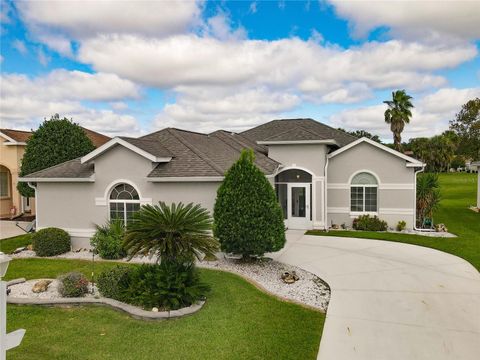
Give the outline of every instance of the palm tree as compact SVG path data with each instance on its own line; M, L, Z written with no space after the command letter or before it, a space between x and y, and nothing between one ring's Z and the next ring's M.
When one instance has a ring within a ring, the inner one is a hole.
M417 198L417 221L419 226L422 227L424 226L427 220L432 221L434 211L438 208L440 200L440 193L439 188L438 175L431 173L425 173L418 177L417 182L416 196Z
M134 215L133 220L127 227L124 246L129 254L130 258L138 254L154 254L158 256L158 260L173 262L193 262L195 257L201 260L203 256L213 256L219 248L218 241L211 235L212 219L208 211L197 204L190 203L186 205L182 203L167 205L162 201L157 206L145 205Z
M392 100L384 101L385 104L387 104L389 108L384 113L385 118L385 122L389 124L394 137L394 146L397 151L401 151L401 133L403 132L405 125L409 123L412 115L411 110L414 107L411 102L412 97L406 94L406 90L398 90L392 93Z

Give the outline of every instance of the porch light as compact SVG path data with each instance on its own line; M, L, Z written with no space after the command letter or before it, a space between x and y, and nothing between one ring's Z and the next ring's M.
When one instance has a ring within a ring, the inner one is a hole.
M2 252L0 252L0 279L4 277L7 271L9 264L9 263L11 260L11 258L6 255Z

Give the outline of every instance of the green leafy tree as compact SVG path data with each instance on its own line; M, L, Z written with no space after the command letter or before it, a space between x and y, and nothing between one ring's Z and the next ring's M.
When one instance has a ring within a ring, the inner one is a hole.
M144 205L139 211L134 214L133 221L128 224L124 242L124 246L130 257L140 254L155 254L163 262L193 262L194 258L202 259L203 256L213 256L219 247L218 242L211 234L212 224L212 219L208 211L197 204L190 203L186 205L182 203L167 205L163 202L159 202L159 205Z
M261 256L266 252L279 251L285 244L285 231L282 211L272 186L260 169L255 165L253 150L243 150L239 159L227 172L223 182L217 192L216 202L214 208L214 234L219 239L222 250L228 253L242 254L245 259L254 256Z
M461 111L456 115L455 119L450 122L450 130L454 131L458 138L458 146L457 155L462 155L467 158L476 160L480 159L480 98L475 98L463 105Z
M24 176L29 174L85 155L94 150L95 148L91 141L86 135L81 127L77 124L66 118L60 119L59 115L55 114L50 120L45 120L28 140L21 165L20 176ZM33 190L25 183L19 182L17 186L20 193L26 197L32 197L35 195Z
M342 128L338 128L338 130L342 131L358 138L366 137L366 138L370 139L379 143L383 143L378 135L375 135L367 131L363 130L348 131Z
M383 101L388 105L388 109L384 113L385 122L390 125L391 130L393 134L394 146L397 151L401 151L402 147L401 140L401 133L403 132L405 125L409 123L412 115L411 110L414 106L411 102L412 97L406 94L406 90L398 90L392 93L392 100Z

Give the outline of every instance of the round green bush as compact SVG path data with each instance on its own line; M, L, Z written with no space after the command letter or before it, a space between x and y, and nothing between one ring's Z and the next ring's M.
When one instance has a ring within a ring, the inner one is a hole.
M130 285L130 279L133 269L130 267L120 265L105 271L100 274L97 279L97 286L99 291L101 295L105 297L110 298L121 301L125 301L125 293Z
M70 235L65 231L61 229L52 227L40 230L34 233L32 237L32 245L33 249L36 253L36 255L41 257L52 256L63 254L71 250L71 244Z
M76 272L71 272L66 274L59 277L59 285L58 290L60 294L64 297L83 297L88 291L88 281L82 273Z

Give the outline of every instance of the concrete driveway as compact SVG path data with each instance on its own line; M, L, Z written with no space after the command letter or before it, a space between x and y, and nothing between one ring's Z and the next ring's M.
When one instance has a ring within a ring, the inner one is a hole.
M279 261L298 266L319 276L331 285L332 295L323 332L318 359L329 360L363 359L368 360L408 360L423 359L440 360L445 359L480 360L480 273L470 264L458 257L428 248L391 242L349 238L308 236L298 231L288 231L286 248L274 256Z
M3 239L11 237L26 234L23 230L19 228L15 225L15 221L0 221L0 240ZM24 228L30 223L26 222L19 222L19 225L23 227Z

